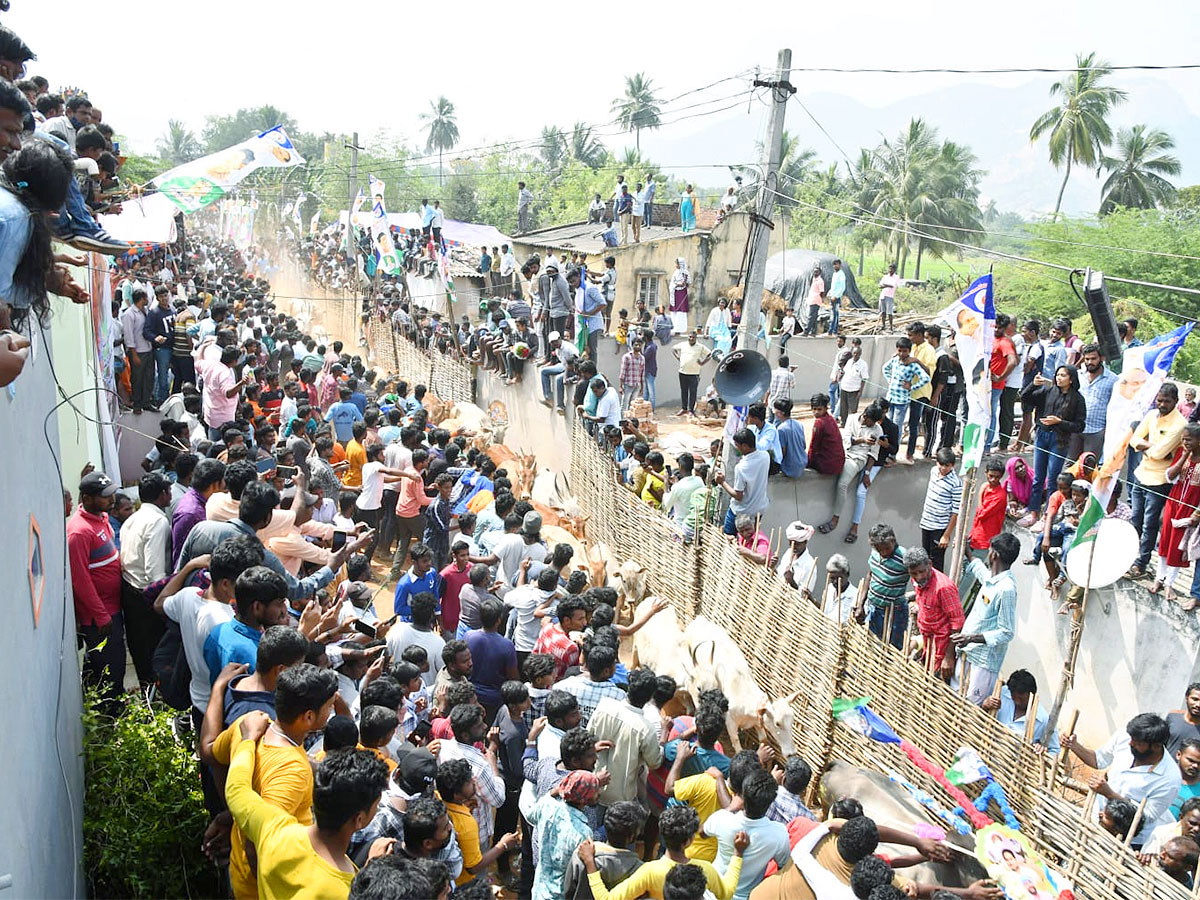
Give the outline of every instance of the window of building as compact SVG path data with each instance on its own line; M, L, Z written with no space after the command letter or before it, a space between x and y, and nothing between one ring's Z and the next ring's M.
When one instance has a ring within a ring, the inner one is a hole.
M661 275L650 273L639 273L638 278L638 286L637 299L645 302L648 308L652 309L659 304Z

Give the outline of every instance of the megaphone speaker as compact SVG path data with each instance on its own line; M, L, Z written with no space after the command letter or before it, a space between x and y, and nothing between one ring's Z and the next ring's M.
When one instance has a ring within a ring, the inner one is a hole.
M722 359L714 377L714 385L722 400L736 406L745 405L760 400L770 386L771 374L770 363L764 355L752 350L736 350Z

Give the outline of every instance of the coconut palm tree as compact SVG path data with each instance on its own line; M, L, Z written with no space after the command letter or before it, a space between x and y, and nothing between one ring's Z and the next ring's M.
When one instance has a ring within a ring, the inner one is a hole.
M904 278L910 245L915 239L917 246L917 278L923 251L930 250L941 256L950 245L940 244L939 238L953 239L951 228L981 228L978 200L978 184L984 173L975 168L976 159L967 147L950 142L938 143L936 129L919 119L913 119L906 130L894 141L884 140L874 151L873 175L860 175L859 206L894 231L898 243L900 275Z
M571 156L583 164L594 170L602 164L606 154L604 146L593 134L592 127L578 121L573 127L570 140L570 148Z
M1113 107L1126 99L1126 92L1101 83L1113 71L1108 64L1097 60L1095 52L1085 55L1077 55L1077 69L1066 78L1053 84L1050 89L1051 96L1060 96L1060 103L1040 116L1031 126L1030 141L1035 142L1047 134L1050 160L1056 168L1065 167L1064 178L1055 204L1054 219L1058 216L1072 164L1096 167L1102 152L1112 141L1112 133L1107 118Z
M427 123L427 141L425 149L427 153L435 149L438 151L439 167L439 184L442 184L442 160L444 151L452 149L457 143L459 138L454 104L443 96L439 96L436 101L430 101L430 112L420 114L421 119Z
M661 126L661 114L660 101L654 92L652 80L645 77L644 72L625 77L625 91L623 96L612 101L611 110L617 117L617 121L626 131L635 131L635 144L640 153L640 132L643 128L656 129Z
M547 126L542 129L540 146L538 152L540 157L552 174L557 173L566 160L567 150L565 139L562 131L552 126Z
M1110 173L1102 189L1102 200L1099 213L1102 217L1120 206L1144 209L1151 209L1172 203L1176 195L1176 188L1163 176L1178 176L1182 170L1178 157L1165 153L1176 146L1171 135L1157 129L1148 129L1143 125L1136 125L1131 128L1119 130L1117 141L1118 157L1102 156L1101 166Z
M186 123L171 118L168 122L168 130L157 142L157 151L163 160L173 165L179 165L197 158L202 154L203 150L200 142L194 133L186 127Z

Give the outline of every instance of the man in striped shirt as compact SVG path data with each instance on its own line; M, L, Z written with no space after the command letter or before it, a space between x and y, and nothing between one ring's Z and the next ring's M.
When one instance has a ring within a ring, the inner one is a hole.
M891 627L888 640L897 648L901 647L907 626L909 613L906 597L909 575L904 559L905 549L899 546L891 525L880 523L870 529L869 540L873 548L868 561L870 573L865 607L861 598L855 608L855 617L858 622L867 622L873 634L883 640L885 623L890 613Z
M929 555L936 569L944 571L945 554L957 523L961 502L962 480L955 468L956 456L948 447L937 451L935 467L931 467L929 481L919 524L922 531L922 546Z
M623 412L628 411L629 405L633 399L641 397L645 381L645 360L642 353L643 343L638 339L632 342L630 349L621 359L618 382L620 387L621 401L621 408Z
M499 733L497 728L489 729L484 721L481 707L476 704L460 704L450 712L450 722L455 741L442 741L439 760L464 759L470 764L476 787L476 805L471 812L479 827L479 845L484 848L490 847L494 828L494 812L506 801L506 786L499 769ZM486 749L482 753L473 746L486 740Z

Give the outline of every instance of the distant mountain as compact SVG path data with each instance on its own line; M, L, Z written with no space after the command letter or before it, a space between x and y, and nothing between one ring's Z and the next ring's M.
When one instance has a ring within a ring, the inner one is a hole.
M938 128L941 136L970 146L988 174L980 186L984 201L994 198L999 209L1033 217L1051 212L1063 174L1049 163L1045 142L1031 146L1028 137L1031 122L1053 104L1048 92L1053 75L1007 88L966 82L875 108L847 95L823 93L801 96L805 105L852 160L860 147L876 145L882 136L894 137L913 117L923 117ZM643 150L666 168L717 161L734 163L757 159L755 143L761 133L765 107L756 103L747 117L744 106L732 115L695 120L698 128L689 134L674 128L642 135ZM1140 123L1165 130L1174 137L1183 169L1178 185L1200 182L1200 117L1192 112L1182 94L1162 78L1113 78L1113 82L1129 92L1129 101L1118 107L1112 118L1114 128ZM797 104L787 110L786 126L827 163L838 161L842 175L847 167L839 151ZM1093 172L1074 169L1062 205L1068 214L1094 214L1099 205L1102 180ZM719 173L700 170L693 177L704 187L720 187L730 181Z

